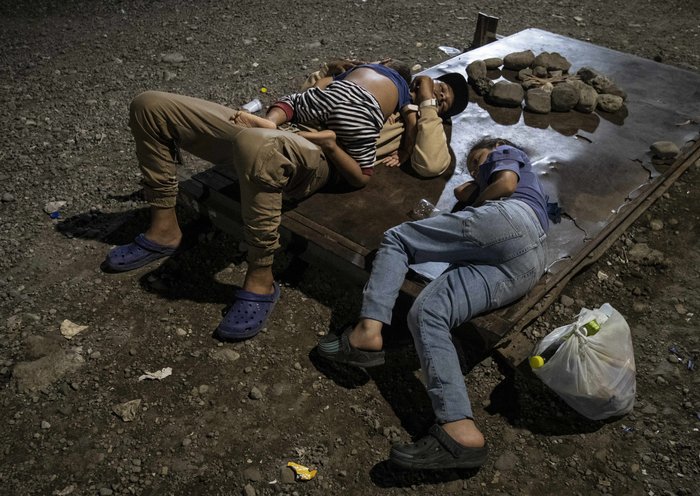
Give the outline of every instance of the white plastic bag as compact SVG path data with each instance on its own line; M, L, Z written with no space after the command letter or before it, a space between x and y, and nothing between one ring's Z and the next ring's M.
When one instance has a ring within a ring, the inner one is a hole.
M571 407L589 419L598 420L625 414L633 409L636 390L636 373L630 329L623 316L607 303L601 307L593 310L583 308L574 323L556 329L541 340L534 350L533 355L539 355L552 344L563 341L553 356L540 367L532 370L536 375ZM586 324L595 319L601 328L594 335L587 336Z

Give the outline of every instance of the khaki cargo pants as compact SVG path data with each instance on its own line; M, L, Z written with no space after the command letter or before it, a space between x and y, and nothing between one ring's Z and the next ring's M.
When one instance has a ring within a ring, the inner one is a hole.
M243 128L232 123L236 110L204 100L161 92L150 91L139 94L132 102L130 108L130 125L136 144L136 152L143 177L144 193L149 205L167 208L175 206L178 189L176 166L179 162L179 149L184 150L211 163L229 165L235 169L240 185L242 218L246 240L249 246L248 262L257 266L268 266L272 264L274 251L278 248L283 195L293 199L301 199L320 189L327 181L329 172L328 165L319 147L293 133L279 130Z

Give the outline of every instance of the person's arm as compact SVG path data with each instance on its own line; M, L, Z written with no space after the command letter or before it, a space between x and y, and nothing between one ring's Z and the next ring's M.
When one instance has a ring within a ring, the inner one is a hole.
M418 174L425 177L433 177L441 174L449 167L451 159L442 119L438 114L437 106L429 104L434 97L434 84L432 78L425 76L417 76L412 83L412 89L414 96L414 102L419 108L415 126L413 143L407 142L412 145L410 149L404 147L404 150L411 159L411 165Z
M457 186L454 190L454 195L457 200L464 203L471 205L478 195L479 189L478 184L474 181L469 181Z
M371 176L363 173L363 170L357 162L345 151L337 144L335 133L331 130L324 130L319 132L301 131L297 134L302 137L307 139L320 147L327 160L332 163L344 180L353 187L362 188L368 183Z
M509 170L502 170L494 173L491 177L491 181L488 185L478 196L474 201L473 206L477 207L489 200L496 200L500 198L511 196L516 190L519 179L518 174Z

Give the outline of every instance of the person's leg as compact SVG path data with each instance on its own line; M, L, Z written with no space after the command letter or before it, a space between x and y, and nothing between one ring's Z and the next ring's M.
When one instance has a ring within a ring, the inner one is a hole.
M136 152L143 177L144 195L151 207L151 224L145 234L147 239L164 246L177 246L181 238L181 233L174 210L178 190L177 167L180 160L180 149L185 150L212 163L231 163L230 142L241 129L231 123L237 111L212 102L185 96L153 91L147 91L134 98L130 106L130 127L135 140Z
M272 266L275 251L279 248L279 228L281 219L283 194L293 198L302 198L315 192L326 182L328 175L328 166L318 147L307 140L294 134L276 130L260 129L244 129L232 142L232 152L235 158L234 165L239 181L241 196L241 210L244 226L244 232L249 248L247 256L248 268L242 290L237 291L236 299L217 329L218 335L225 339L245 339L253 336L261 330L270 314L279 295L279 288L274 281Z
M408 326L413 337L427 389L437 420L448 434L460 444L469 447L480 447L484 445L484 437L473 422L473 414L459 360L450 332L455 327L492 307L491 296L505 278L501 268L493 266L475 266L467 265L453 268L432 281L419 295L408 314Z
M463 226L466 219L472 214L469 210L452 214L445 214L418 221L407 222L389 230L385 234L374 261L369 280L363 291L363 302L360 314L361 318L348 337L349 343L354 347L365 350L380 350L383 344L381 334L382 325L391 323L392 311L410 264L428 261L459 262L473 254L473 245L463 236Z
M417 298L408 315L408 325L413 337L438 426L431 429L429 436L413 444L392 449L392 459L403 466L414 468L436 468L440 466L468 466L483 463L486 453L484 437L474 422L472 410L457 354L451 336L452 329L477 315L512 302L532 288L544 272L544 234L536 218L529 208L512 203L505 207L501 221L495 216L490 223L481 225L482 231L519 232L518 242L507 241L507 247L491 247L500 254L501 261L492 265L464 265L451 268L428 285ZM436 451L432 450L437 446L442 446Z

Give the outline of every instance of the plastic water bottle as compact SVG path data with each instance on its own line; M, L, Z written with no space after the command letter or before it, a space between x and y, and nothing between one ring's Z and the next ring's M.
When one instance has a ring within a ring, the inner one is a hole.
M421 220L426 218L436 216L442 212L434 206L431 202L426 199L421 199L411 211L410 214L411 217L416 220Z
M248 102L241 107L242 109L247 111L251 113L256 113L262 110L263 106L262 102L258 99L257 98Z

